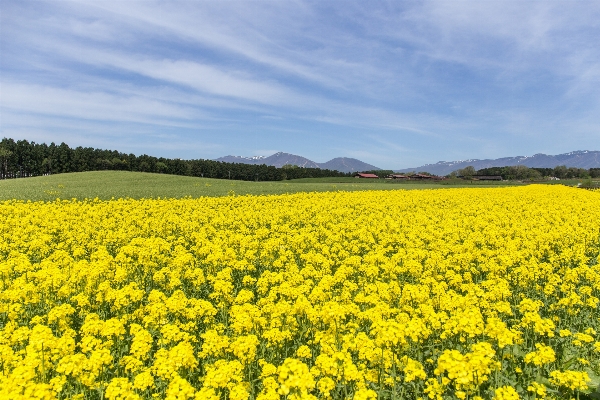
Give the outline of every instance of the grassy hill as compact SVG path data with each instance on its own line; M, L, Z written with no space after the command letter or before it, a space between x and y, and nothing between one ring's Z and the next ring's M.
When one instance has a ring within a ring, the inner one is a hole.
M6 180L0 181L0 200L18 199L35 201L40 200L99 198L104 199L127 197L134 198L165 197L169 198L210 196L243 195L247 194L260 195L291 193L303 191L337 191L415 189L454 187L464 187L500 185L496 182L488 183L443 182L439 183L404 182L394 182L387 180L370 180L351 178L319 178L272 182L253 182L190 177L147 173L119 171L95 171L91 172L72 173L38 177Z

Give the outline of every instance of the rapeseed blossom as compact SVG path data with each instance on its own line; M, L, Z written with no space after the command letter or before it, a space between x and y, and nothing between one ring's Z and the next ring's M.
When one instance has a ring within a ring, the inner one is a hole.
M300 193L291 195L185 199L58 200L54 202L0 202L0 399L44 398L292 400L309 399L570 399L597 389L600 372L600 193L556 186L531 186L512 188L369 192Z

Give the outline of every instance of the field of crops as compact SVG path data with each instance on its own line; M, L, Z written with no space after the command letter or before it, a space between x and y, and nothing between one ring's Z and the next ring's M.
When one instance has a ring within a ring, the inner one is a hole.
M97 198L107 200L113 198L152 198L211 197L226 196L230 194L243 195L268 195L304 192L346 191L413 189L428 189L446 187L480 187L521 185L515 182L481 182L452 180L435 183L413 181L403 182L381 179L329 178L311 178L286 181L258 182L193 177L161 174L124 171L92 171L88 172L58 174L47 176L0 180L0 201L16 199L38 201L46 201L58 199L76 199ZM572 182L560 181L568 185L577 185Z
M534 185L510 188L302 193L288 195L106 201L0 202L0 279L0 398L153 399L405 399L544 399L597 398L600 370L600 193L564 187Z

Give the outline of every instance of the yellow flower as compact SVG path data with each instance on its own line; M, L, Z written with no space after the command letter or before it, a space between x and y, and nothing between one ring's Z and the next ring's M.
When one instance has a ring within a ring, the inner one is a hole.
M537 350L529 353L525 355L524 361L527 363L532 363L538 366L551 363L555 361L555 353L553 349L549 346L540 343L536 343L535 346Z
M248 389L247 384L243 383L244 384L238 384L232 387L229 392L229 398L232 400L245 400L249 398L249 393Z
M325 377L320 379L317 385L318 389L323 395L325 398L330 397L330 393L335 387L335 383L332 379L328 377Z
M105 393L107 399L112 400L135 400L140 398L133 390L133 386L127 378L113 378L109 384L106 388Z
M448 379L453 382L458 391L465 389L471 391L487 380L490 373L499 367L499 364L494 360L495 352L490 344L486 342L480 342L471 346L471 352L464 355L456 350L445 350L442 355L438 358L438 364L434 372L437 375L447 374Z
M550 381L553 385L561 387L566 387L572 390L578 390L580 391L588 389L588 382L591 382L587 372L565 370L564 372L560 371L552 371L550 374Z
M547 389L545 385L536 382L532 382L527 388L528 391L533 393L536 395L536 399L538 396L540 399L544 399L547 395Z
M404 382L410 382L416 380L416 379L425 380L427 376L422 364L417 361L407 357L403 357L402 361L404 364L403 371L405 375Z
M353 399L356 400L373 400L377 399L377 393L374 391L370 389L359 389L355 394Z
M213 388L203 388L198 391L197 391L195 396L195 400L218 400L221 398L217 394Z
M246 364L251 361L253 361L256 356L256 351L259 344L258 338L254 335L248 335L246 336L241 336L235 339L229 346L229 348L234 355L244 364Z
M504 386L495 390L495 394L494 399L497 400L519 400L520 398L518 394L514 388L510 386Z
M444 385L440 384L437 379L433 378L429 378L427 381L426 387L424 391L428 396L431 399L442 400L443 398L442 396L444 392Z
M291 393L298 395L307 395L315 386L314 376L311 374L307 365L297 359L287 358L278 369L278 381L280 386L279 391L280 394L286 396Z
M176 374L168 385L166 393L166 400L184 400L195 397L195 390L188 381L182 378Z
M300 358L310 358L313 356L309 347L305 345L303 345L299 347L296 352L296 356Z

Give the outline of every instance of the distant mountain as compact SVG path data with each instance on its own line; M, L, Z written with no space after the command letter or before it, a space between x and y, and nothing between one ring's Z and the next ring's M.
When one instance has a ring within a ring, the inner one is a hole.
M499 167L519 165L524 165L528 167L551 168L561 165L565 165L569 167L586 168L600 168L600 151L574 151L572 152L556 155L536 154L532 156L527 156L507 157L496 159L474 159L448 162L443 161L433 164L429 164L418 167L398 170L395 172L408 172L412 171L423 172L427 172L438 175L446 175L452 172L467 166L472 166L477 170L492 167Z
M279 168L287 164L307 168L320 168L324 169L337 170L341 172L349 172L373 170L379 170L380 168L374 166L353 158L338 157L324 163L317 163L304 157L283 152L279 152L267 157L261 156L254 157L228 156L218 158L215 161L251 164L265 164L270 166L274 166Z
M300 167L309 168L320 168L318 164L313 161L308 159L304 157L282 152L279 152L265 158L260 162L268 165L277 167L279 168L285 165L296 165Z
M228 162L259 165L264 164L277 167L279 168L287 164L295 165L307 168L320 168L317 163L304 157L282 152L279 152L267 157L263 156L250 157L232 156L230 155L216 159L215 161Z
M368 171L376 170L380 170L380 168L374 166L353 158L338 157L326 162L318 164L320 168L332 170L337 170L343 172Z

